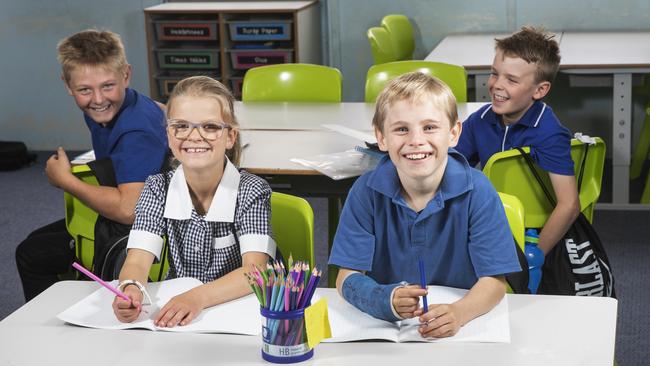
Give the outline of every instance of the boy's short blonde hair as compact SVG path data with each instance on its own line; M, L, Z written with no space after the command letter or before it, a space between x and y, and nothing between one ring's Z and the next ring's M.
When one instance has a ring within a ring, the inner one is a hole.
M124 72L128 64L125 53L123 44L119 35L109 31L102 31L94 29L89 29L74 34L60 41L57 46L58 54L58 60L62 67L63 76L66 82L70 82L71 72L76 69L83 66L96 66L103 67L118 72Z
M533 63L537 66L536 77L536 82L540 82L545 81L552 82L557 74L559 67L561 58L559 52L559 46L555 39L553 34L547 33L545 29L528 26L524 26L520 31L508 37L501 39L496 39L495 49L502 51L504 56L521 58L529 63Z
M230 90L218 81L207 76L192 76L179 81L174 87L169 97L167 104L168 115L173 109L175 99L181 96L206 97L214 98L220 105L224 122L231 126L235 129L239 129L239 124L234 114L234 103L235 99ZM226 151L226 155L233 164L238 166L241 158L241 147L240 134L238 133L234 144L232 148Z
M384 124L388 109L392 105L397 102L405 100L413 102L418 102L425 98L430 98L434 105L442 110L450 123L450 128L453 127L458 119L456 99L450 88L443 82L435 77L418 72L411 72L400 76L390 81L379 95L376 101L375 113L372 122L373 127L383 133L384 129Z

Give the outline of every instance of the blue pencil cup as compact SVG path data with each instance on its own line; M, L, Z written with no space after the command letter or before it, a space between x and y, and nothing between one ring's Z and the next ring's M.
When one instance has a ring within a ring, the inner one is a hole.
M265 308L261 308L262 322L262 338L263 342L262 351L262 358L267 361L274 363L294 363L306 360L313 356L313 349L310 349L307 342L304 317L304 309L299 309L291 311L271 311Z

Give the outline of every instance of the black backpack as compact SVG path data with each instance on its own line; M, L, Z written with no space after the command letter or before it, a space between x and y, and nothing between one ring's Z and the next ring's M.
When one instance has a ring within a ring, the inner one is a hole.
M29 153L26 146L23 142L13 141L0 141L0 171L15 170L32 163L36 160L36 154Z
M101 278L108 281L119 278L119 274L126 258L128 238L131 226L115 222L99 214L94 229L94 251L92 268L94 273ZM110 158L104 158L88 163L101 186L106 186L117 187L113 166ZM165 262L169 246L165 244L160 260L161 263ZM168 185L167 176L165 175L166 185ZM159 273L158 278L162 278L162 273ZM161 264L160 271L162 272L163 268Z

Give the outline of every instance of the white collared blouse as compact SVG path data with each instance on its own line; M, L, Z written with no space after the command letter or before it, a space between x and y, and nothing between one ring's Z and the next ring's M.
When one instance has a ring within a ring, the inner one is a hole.
M206 215L202 216L194 209L181 164L176 170L151 176L147 179L136 207L136 218L130 233L127 248L137 248L149 251L159 259L163 248L163 236L167 236L169 247L169 258L170 268L167 278L188 277L196 278L205 283L212 281L242 266L242 254L252 251L262 252L274 257L276 248L272 235L270 220L271 210L270 203L271 189L265 180L244 171L239 172L235 166L228 161L222 178Z

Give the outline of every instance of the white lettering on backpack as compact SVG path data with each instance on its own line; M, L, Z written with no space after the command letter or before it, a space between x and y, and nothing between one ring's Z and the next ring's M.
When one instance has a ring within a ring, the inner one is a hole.
M565 240L565 244L568 254L569 260L573 266L572 271L577 275L592 275L593 281L582 283L578 281L574 282L576 295L583 296L602 296L604 289L604 283L600 266L593 254L593 252L590 248L583 253L578 253L582 250L590 246L590 242L586 241L577 246L572 239ZM584 265L589 258L591 263Z

